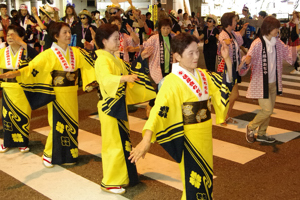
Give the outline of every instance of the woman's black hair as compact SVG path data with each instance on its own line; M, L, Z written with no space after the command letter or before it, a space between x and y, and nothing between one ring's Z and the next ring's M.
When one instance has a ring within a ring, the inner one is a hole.
M51 38L54 42L57 42L57 39L54 37L59 37L60 32L62 28L63 27L65 26L69 28L69 25L67 23L63 22L54 22L54 23L50 25L49 30L49 34Z
M162 27L165 26L170 26L171 30L172 28L172 21L168 18L163 18L165 19L161 19L158 23L158 31L160 32Z
M13 30L15 32L20 36L18 37L24 37L25 35L25 29L22 27L18 25L12 24L8 26L7 31L8 33L9 30Z
M232 22L235 17L235 13L231 12L223 14L223 16L221 18L221 24L224 30L226 28L229 26L232 26Z
M271 31L277 28L278 29L279 29L281 25L280 26L280 21L275 18L273 16L269 16L265 18L264 19L260 29L261 36L267 35L266 36L270 34Z
M186 48L193 42L194 42L198 43L198 39L195 36L188 33L180 33L172 38L171 49L173 53L177 53L182 56L183 53Z
M103 43L104 38L105 39L108 40L111 35L115 32L117 31L118 33L118 26L116 25L108 24L104 24L102 25L96 30L96 34L95 38L97 46L101 49L104 49L105 47Z

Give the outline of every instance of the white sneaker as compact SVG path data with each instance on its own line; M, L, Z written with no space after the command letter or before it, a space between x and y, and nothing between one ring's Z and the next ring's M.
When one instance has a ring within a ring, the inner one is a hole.
M291 71L290 74L300 74L300 71L299 71L295 69Z
M26 153L29 152L30 148L28 147L19 147L19 151L22 153Z
M110 187L106 188L101 186L101 188L103 191L115 194L124 194L126 190L120 186L116 187Z
M43 165L48 168L50 168L54 167L54 164L53 166L51 162L52 160L52 159L47 157L43 155L42 159L43 157Z
M8 147L4 147L4 145L2 143L0 146L0 153L6 153L4 152L8 151L9 148Z

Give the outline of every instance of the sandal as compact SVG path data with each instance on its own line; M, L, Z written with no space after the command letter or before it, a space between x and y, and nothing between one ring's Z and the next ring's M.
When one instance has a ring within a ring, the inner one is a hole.
M238 122L232 118L230 117L228 117L225 121L226 124L237 124Z
M101 188L103 191L115 194L124 194L126 190L120 186L114 187L106 187L108 188L104 187L101 186Z
M0 146L0 153L4 153L9 150L9 148L4 146L2 143Z
M29 147L19 147L19 151L22 153L26 153L29 152L30 148L29 150Z
M220 124L222 126L227 126L227 122L226 121Z
M50 168L54 167L54 166L51 161L52 161L52 159L43 155L42 158L43 164L46 168Z

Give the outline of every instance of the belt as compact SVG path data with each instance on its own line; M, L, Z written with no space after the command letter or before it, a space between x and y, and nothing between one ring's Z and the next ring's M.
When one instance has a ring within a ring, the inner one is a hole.
M189 102L184 102L182 108L183 117L183 121L184 125L190 124L194 124L204 122L210 119L211 119L211 101L209 100L203 100L205 101Z
M17 83L17 82L16 78L5 78L4 77L3 82L10 82ZM3 73L4 73L12 71L17 71L14 69L3 69Z
M69 86L73 86L78 85L78 70L77 70L73 72L68 72L56 70L54 70L51 72L52 80L52 84L54 87Z

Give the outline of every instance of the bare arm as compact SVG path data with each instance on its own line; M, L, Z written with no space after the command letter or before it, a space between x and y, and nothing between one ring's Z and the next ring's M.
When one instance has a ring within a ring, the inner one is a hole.
M219 40L219 34L215 34L217 35L214 37L218 38L216 39Z
M144 15L142 15L140 19L142 21L144 29L145 29L146 34L148 34L150 30L149 29L146 22L146 16Z
M222 45L221 50L221 54L224 59L225 62L227 67L227 74L231 83L232 80L232 64L231 59L229 55L229 48L227 44L226 46L226 44L224 41L220 44Z
M23 49L27 50L27 43L24 42L23 39L16 34L14 33L12 33L11 36L14 41L19 45L23 47Z
M136 163L141 157L144 158L146 154L149 150L151 145L151 140L153 132L150 130L146 130L142 140L130 153L130 155L128 159L131 160L131 163Z
M39 26L42 30L47 30L47 28L40 19L37 12L37 8L36 7L32 7L32 14L36 20Z
M133 32L131 27L129 26L131 25L126 24L126 28L128 32L129 32L131 37L132 37L134 43L137 45L141 42L140 41L139 37L134 33L136 32Z
M240 30L240 34L243 36L244 35L246 30L248 26L248 23L246 23L242 26L244 27Z
M21 74L21 72L19 71L11 71L9 72L5 72L7 73L0 74L0 78L4 79L5 78L15 78L16 76L20 76Z
M204 38L204 34L202 34L197 38L200 40L202 40Z

